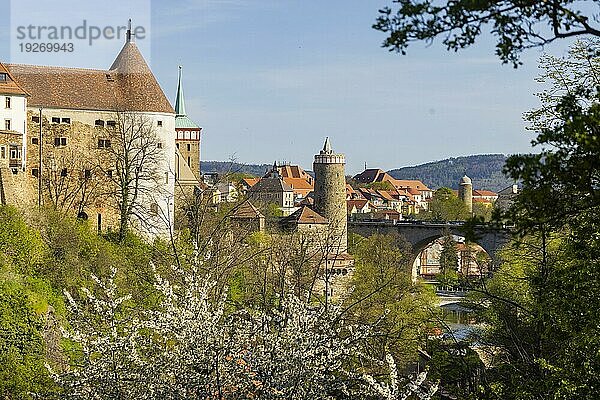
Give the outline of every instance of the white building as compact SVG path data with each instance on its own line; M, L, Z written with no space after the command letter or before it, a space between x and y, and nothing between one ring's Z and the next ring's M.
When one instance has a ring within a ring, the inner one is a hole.
M20 86L6 67L0 63L0 131L2 138L0 145L0 161L8 161L12 168L17 168L18 165L22 171L26 166L26 150L23 146L23 138L26 134L27 100L27 92Z
M5 74L25 92L11 99L11 114L0 107L2 119L10 120L11 128L27 135L27 140L23 141L24 154L28 146L30 156L38 152L39 109L44 119L51 123L69 125L77 122L94 127L114 126L120 114L138 115L152 127L164 154L158 168L161 172L161 180L149 183L154 190L145 192L142 202L147 212L139 216L136 224L142 233L150 235L164 235L173 225L175 172L175 112L129 33L127 41L109 69L88 69L10 64L6 65ZM94 152L99 146L94 145L95 138L78 138L74 130L72 137L59 138L59 147L65 147L80 142L89 141ZM32 132L26 132L27 118L31 119ZM23 156L23 167L25 167L27 157Z

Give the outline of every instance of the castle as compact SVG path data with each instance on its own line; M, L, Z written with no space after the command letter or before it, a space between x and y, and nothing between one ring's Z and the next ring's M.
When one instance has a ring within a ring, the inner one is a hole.
M119 226L119 212L115 195L126 149L143 145L145 157L132 173L139 182L135 189L136 206L130 205L136 228L144 234L163 235L173 226L176 180L193 187L199 183L200 136L201 128L186 117L180 69L176 106L174 110L135 43L129 29L126 42L109 69L85 69L0 63L0 138L0 192L2 204L14 204L26 208L52 203L54 207L93 221L100 232ZM128 132L129 142L118 148L118 142L125 142L124 131ZM149 164L144 176L140 171L142 161Z

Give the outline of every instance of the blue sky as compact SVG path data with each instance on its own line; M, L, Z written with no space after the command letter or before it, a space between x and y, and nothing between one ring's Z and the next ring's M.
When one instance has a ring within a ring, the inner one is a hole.
M39 3L40 8L51 7L57 15L73 24L80 24L82 16L111 25L125 24L128 17L150 26L151 37L140 44L167 96L174 100L178 65L183 65L186 103L189 116L204 127L203 158L207 160L226 160L232 157L246 163L271 163L275 160L293 162L310 169L313 155L321 147L325 136L331 137L334 150L346 153L348 174L360 171L366 161L369 166L387 169L468 154L527 152L532 135L525 132L521 113L537 105L533 93L542 89L534 82L540 50L531 50L523 56L524 66L518 69L501 65L493 53L493 40L485 36L476 47L457 53L450 53L437 44L428 47L421 43L409 48L407 57L391 53L379 46L385 36L371 28L378 9L390 1L338 0L321 1L263 0L108 1L101 4L71 6L65 1ZM39 59L38 64L59 64L107 69L123 44L114 40L99 43L83 56ZM16 21L4 13L0 17L0 60L12 62L25 62L19 54L11 53L9 39ZM559 56L566 52L567 42L560 42L545 50ZM0 5L5 11L11 2L0 0ZM42 10L39 18L53 14Z

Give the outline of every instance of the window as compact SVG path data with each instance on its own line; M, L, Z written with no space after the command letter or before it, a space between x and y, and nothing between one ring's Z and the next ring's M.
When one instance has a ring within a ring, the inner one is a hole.
M10 109L11 107L11 97L6 97L5 100L5 108Z
M168 184L169 182L169 173L167 172L165 172L165 184Z
M98 148L110 148L111 146L111 141L108 139L98 139Z
M96 120L95 122L95 126L98 127L104 127L104 121L102 120Z
M65 124L70 124L71 122L70 118L62 118L62 123Z
M116 121L112 121L112 120L110 121L106 121L106 126L109 127L115 127L116 125Z
M21 157L21 151L17 146L11 145L10 148L10 159L14 159L13 160L22 158Z
M179 148L179 143L176 143L176 146L178 150Z
M110 178L112 178L113 174L113 170L108 170L106 173L106 175Z
M187 162L188 166L190 166L191 169L191 161L190 157L187 157Z
M9 119L5 119L5 123L4 126L5 130L9 131L10 129L11 131L11 120Z
M68 172L67 168L63 168L61 171L60 176L63 177L67 177L68 173Z
M53 122L51 123L56 123L56 124L60 123L60 118L58 117L52 117L51 121Z
M0 159L6 159L7 152L6 150L6 146L0 146Z
M39 169L37 168L32 168L31 172L33 177L38 177L39 173Z
M31 143L35 145L39 144L39 138L35 137L34 137L31 139Z
M91 170L87 169L85 170L84 171L84 178L86 179L90 179L92 176Z
M155 215L154 216L158 215L159 208L157 203L152 203L150 206L150 211L151 215Z
M0 73L0 82L4 82L8 80L8 77L6 73Z
M162 142L158 142L157 144L157 148L162 149L163 145L162 146Z
M32 116L32 121L36 123L39 123L40 121L39 116Z
M163 125L163 121L162 120L158 120L160 121L157 121L157 125L160 127L164 126Z
M54 140L54 145L55 147L59 147L66 146L67 144L67 138L65 137L56 137Z
M191 150L191 144L187 144L187 151L190 152Z

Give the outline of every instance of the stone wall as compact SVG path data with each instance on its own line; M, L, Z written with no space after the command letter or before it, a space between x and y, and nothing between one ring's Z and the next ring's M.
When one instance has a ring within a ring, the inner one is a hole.
M330 224L332 247L331 251L335 253L341 253L346 251L347 247L347 219L346 198L345 167L343 163L323 163L315 161L313 167L315 174L315 187L314 189L315 211L328 219Z

